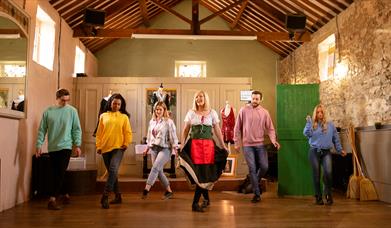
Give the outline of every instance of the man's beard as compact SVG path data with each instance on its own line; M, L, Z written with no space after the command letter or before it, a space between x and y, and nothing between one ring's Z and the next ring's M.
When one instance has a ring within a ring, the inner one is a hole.
M261 104L252 102L251 105L252 103L253 108L255 108L259 106Z

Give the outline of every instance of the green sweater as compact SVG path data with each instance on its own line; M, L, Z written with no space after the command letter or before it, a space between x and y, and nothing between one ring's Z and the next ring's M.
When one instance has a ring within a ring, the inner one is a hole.
M81 127L77 111L73 106L67 105L63 107L55 106L48 107L43 114L39 127L36 145L37 148L40 148L44 142L46 133L48 137L48 152L58 151L64 149L72 149L72 146L81 146Z

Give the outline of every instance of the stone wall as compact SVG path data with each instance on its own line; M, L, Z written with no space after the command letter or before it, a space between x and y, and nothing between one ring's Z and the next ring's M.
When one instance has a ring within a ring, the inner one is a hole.
M327 107L328 118L333 120L337 126L345 127L352 122L356 126L370 126L377 122L391 124L391 0L356 0L350 7L313 34L311 42L306 43L289 56L281 61L279 65L279 84L295 84L320 83L320 101ZM343 64L347 67L347 74L337 75L332 79L320 82L318 68L318 44L332 34L337 34L336 65Z

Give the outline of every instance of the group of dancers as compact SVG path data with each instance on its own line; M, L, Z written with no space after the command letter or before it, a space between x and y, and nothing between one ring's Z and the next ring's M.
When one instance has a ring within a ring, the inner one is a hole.
M174 122L170 119L167 106L164 101L158 101L154 104L152 117L149 123L147 135L147 148L144 152L145 156L150 151L152 166L145 187L141 195L141 199L146 199L157 178L166 189L162 199L170 199L173 195L170 183L163 171L163 167L170 159L172 152L178 156L180 166L183 170L187 179L195 188L191 210L195 212L204 212L211 202L209 192L218 180L226 166L228 151L223 134L219 126L220 120L216 111L211 108L208 94L204 91L198 91L194 95L191 109L187 113L184 120L184 124L179 143ZM75 108L67 104L69 100L69 92L63 88L56 92L57 105L50 107L44 112L39 129L36 155L40 156L45 135L48 135L49 154L52 162L52 172L55 176L47 209L54 210L62 209L57 200L60 194L64 203L69 203L69 195L61 191L63 179L72 149L76 151L76 155L80 155L81 133L80 122ZM113 93L107 101L107 110L100 115L96 133L96 147L97 153L102 155L108 175L100 202L102 208L107 209L113 204L123 203L118 181L118 170L124 153L132 140L132 132L125 100L120 93ZM264 146L264 138L266 134L278 151L280 147L271 118L267 110L260 105L263 93L253 90L250 103L241 108L235 121L233 133L233 141L235 149L239 151L241 146L248 168L254 194L251 202L256 203L260 202L262 193L258 183L268 169L267 151ZM334 132L335 126L326 120L322 106L316 106L312 120L308 117L304 133L309 139L311 148L309 157L314 169L318 166L318 173L314 173L314 182L316 193L316 203L320 205L322 197L319 180L319 164L324 165L331 147L335 144L338 152L345 154ZM330 182L326 181L325 186L327 203L332 204ZM115 198L108 200L113 192ZM203 201L199 203L202 195Z

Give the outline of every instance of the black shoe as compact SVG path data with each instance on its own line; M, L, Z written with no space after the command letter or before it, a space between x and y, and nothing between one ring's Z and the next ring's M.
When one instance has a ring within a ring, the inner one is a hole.
M107 194L103 194L101 200L101 205L103 209L108 209L109 207L108 196Z
M141 199L142 197L142 199L146 199L148 195L149 191L145 189L144 188L142 195Z
M201 205L202 208L206 208L210 205L210 201L208 200L204 200Z
M254 195L253 199L251 201L252 203L256 203L260 202L261 198L260 195Z
M69 195L65 195L60 199L62 200L62 204L65 205L71 204L70 203L70 199Z
M49 201L48 204L48 210L61 210L61 207L57 205L56 201Z
M333 199L331 195L326 195L326 205L332 205L333 203Z
M198 203L193 203L192 206L192 211L197 212L204 212L204 209L201 207L200 207Z
M172 198L173 194L173 192L166 191L163 196L162 199L165 200Z
M111 203L109 204L121 204L122 202L122 197L120 193L116 193L115 196L115 198L109 202Z
M316 195L315 198L315 204L320 205L324 205L323 198L322 200L322 195L318 195L320 196Z

